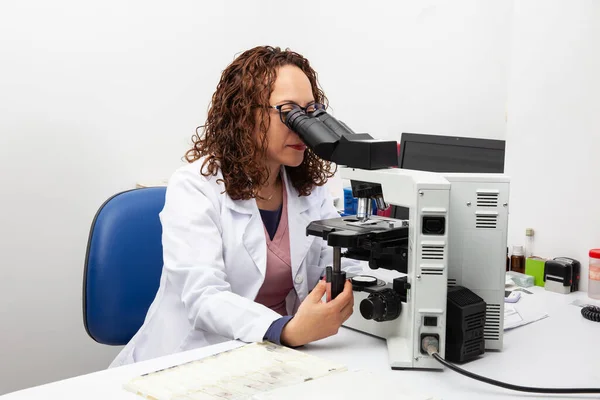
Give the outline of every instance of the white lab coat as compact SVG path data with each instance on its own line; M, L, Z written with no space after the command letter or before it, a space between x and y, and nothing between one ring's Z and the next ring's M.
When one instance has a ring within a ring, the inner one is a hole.
M144 324L110 366L118 366L234 339L249 342L261 341L272 322L281 317L278 313L254 301L265 277L267 250L263 223L255 200L233 200L225 193L223 183L217 181L222 175L206 178L200 174L202 159L178 169L169 181L164 208L160 214L163 232L162 236L164 265L157 294L149 309ZM294 289L286 300L288 313L292 315L321 277L325 267L332 263L332 249L320 238L306 235L306 227L311 221L339 217L326 187L316 187L310 196L299 196L282 167L288 199L288 218L292 271ZM360 272L360 263L344 259L342 266L347 272Z

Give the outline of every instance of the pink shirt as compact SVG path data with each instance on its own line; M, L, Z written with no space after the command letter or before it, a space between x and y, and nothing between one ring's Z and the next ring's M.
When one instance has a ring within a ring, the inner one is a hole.
M294 289L291 268L290 246L288 226L287 201L287 193L284 185L283 190L283 202L280 220L275 234L272 241L265 227L264 230L267 246L267 256L265 280L255 299L255 301L272 309L283 316L287 315L286 302L286 298L290 291Z

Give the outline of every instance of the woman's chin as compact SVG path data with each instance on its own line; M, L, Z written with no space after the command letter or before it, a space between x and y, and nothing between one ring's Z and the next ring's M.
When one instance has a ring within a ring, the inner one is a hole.
M304 157L304 153L300 154L302 155L295 155L290 157L286 157L284 158L286 159L282 160L282 164L288 167L297 167L302 164Z

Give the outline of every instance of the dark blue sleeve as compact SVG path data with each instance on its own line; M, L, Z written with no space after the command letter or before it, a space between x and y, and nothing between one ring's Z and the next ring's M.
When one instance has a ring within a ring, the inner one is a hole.
M265 334L264 339L271 342L276 344L281 345L281 335L282 331L285 326L292 318L292 316L285 316L278 319L271 324L269 328Z

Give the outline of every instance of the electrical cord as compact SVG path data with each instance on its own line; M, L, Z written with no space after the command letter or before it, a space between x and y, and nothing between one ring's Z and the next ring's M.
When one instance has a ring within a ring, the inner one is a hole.
M533 393L560 394L596 394L600 393L600 388L543 388L522 386L506 383L481 376L458 367L442 358L438 353L439 343L436 338L428 336L422 339L422 348L427 351L427 353L449 369L476 380L493 385L512 390Z
M600 307L590 305L582 308L581 313L583 317L589 320L597 322L600 322Z

